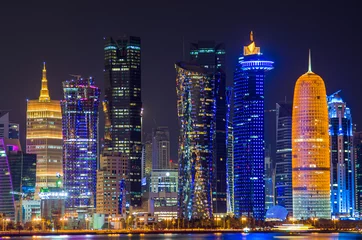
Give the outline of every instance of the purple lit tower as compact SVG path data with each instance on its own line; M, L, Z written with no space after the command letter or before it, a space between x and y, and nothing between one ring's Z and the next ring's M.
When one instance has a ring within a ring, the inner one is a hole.
M65 189L68 193L68 198L66 201L66 211L71 214L76 212L79 217L84 217L88 210L95 207L96 178L96 174L98 158L98 123L99 119L98 110L100 98L100 92L99 87L95 86L94 79L90 78L82 78L78 75L76 80L64 81L63 85L64 99L61 103L62 110L63 134L63 150L64 182Z

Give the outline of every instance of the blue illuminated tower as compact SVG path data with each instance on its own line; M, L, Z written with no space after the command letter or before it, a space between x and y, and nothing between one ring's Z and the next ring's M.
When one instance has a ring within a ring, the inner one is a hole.
M231 87L227 87L226 90L226 102L227 106L226 119L227 126L226 127L227 138L226 136L227 159L226 163L227 175L227 212L230 213L234 213L234 143L233 145L234 139L233 130L232 117L232 113L231 108L233 100L233 88Z
M346 104L338 94L340 91L328 96L329 131L330 135L331 152L331 206L332 216L339 217L343 216L348 217L353 217L355 208L355 174L353 154L353 131L351 111Z
M96 176L98 153L98 123L99 119L98 112L100 93L99 87L95 86L94 79L81 78L77 75L77 79L63 82L64 99L61 103L62 111L63 147L64 186L69 195L66 201L66 209L71 212L86 213L87 209L95 207Z
M234 185L235 215L238 217L244 216L258 220L264 219L265 212L264 199L264 145L264 80L266 72L273 69L273 62L265 59L253 40L252 31L250 37L251 43L244 47L243 55L239 57L239 59L234 76L234 115L233 119L234 133Z

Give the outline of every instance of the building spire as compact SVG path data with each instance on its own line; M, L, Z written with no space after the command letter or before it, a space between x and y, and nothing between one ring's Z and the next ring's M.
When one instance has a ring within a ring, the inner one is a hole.
M46 71L46 67L45 62L43 63L42 78L41 90L40 92L39 101L50 101L50 98L47 83Z
M250 41L253 42L254 41L253 38L253 31L251 31L250 34Z
M309 56L308 69L308 73L312 73L311 57L311 49L309 49Z

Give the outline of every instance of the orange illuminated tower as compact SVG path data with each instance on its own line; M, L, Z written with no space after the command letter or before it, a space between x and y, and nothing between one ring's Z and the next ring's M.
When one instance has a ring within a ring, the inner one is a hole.
M294 95L292 125L292 175L293 197L293 214L296 219L320 218L327 219L331 219L330 202L330 165L329 142L329 127L327 102L325 85L323 79L318 75L311 71L311 57L309 52L309 67L308 72L302 75L297 81L295 86Z
M62 163L62 116L61 112L60 101L50 99L47 82L45 63L44 64L42 74L41 87L39 99L27 101L27 118L26 141L26 149L27 153L37 154L36 179L36 189L35 196L37 199L40 189L51 190L62 186L60 176L63 176Z

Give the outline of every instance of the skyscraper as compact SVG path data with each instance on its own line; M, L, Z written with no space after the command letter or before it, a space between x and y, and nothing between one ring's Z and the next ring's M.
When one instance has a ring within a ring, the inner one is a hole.
M168 127L158 127L155 129L153 129L152 146L153 149L152 154L152 169L171 169L170 156L170 139Z
M195 43L190 44L190 60L200 65L210 76L210 78L214 78L214 83L213 87L215 103L214 117L213 121L215 125L215 129L213 139L213 175L212 192L213 214L219 215L227 212L227 192L226 175L227 177L226 168L227 151L226 144L226 133L227 129L226 118L227 109L226 100L226 86L225 63L225 47L223 43L217 44L213 41L199 41Z
M15 208L14 197L12 193L13 189L10 171L9 163L6 152L6 146L3 138L0 138L0 170L1 168L0 175L0 182L1 186L0 191L0 213L5 214L4 218L8 218L12 220L16 219L15 218Z
M212 189L211 187L213 176L212 177L213 156L212 152L214 128L213 122L214 116L214 91L213 93L214 80L203 68L196 64L180 62L175 65L177 75L176 79L177 107L180 127L179 144L179 175L178 214L180 219L210 219L212 216Z
M122 186L124 184L127 177L128 167L128 160L126 155L120 154L115 154L107 156L100 156L100 166L97 172L97 192L96 211L97 213L106 214L107 216L120 217L125 217L125 204L126 206L125 192Z
M142 109L141 94L141 41L139 37L129 37L118 39L109 38L105 39L104 54L105 59L104 76L105 84L106 88L104 106L106 122L105 131L105 144L103 152L116 152L123 153L128 155L130 170L127 185L130 196L129 202L132 207L141 207L141 170L142 147L141 136L141 113Z
M63 147L62 138L62 120L61 109L59 100L51 100L49 94L47 82L45 63L44 64L42 74L41 87L39 99L35 100L28 100L27 105L27 118L26 141L26 152L30 154L37 154L36 181L36 190L35 197L39 197L37 195L41 188L48 189L56 188L59 175L63 176L62 157L62 151Z
M308 72L299 77L296 83L294 91L292 126L292 175L293 197L293 216L298 219L306 219L314 217L326 219L331 219L330 202L330 159L329 148L328 117L327 99L325 87L323 79L318 75L311 71L311 61L309 56L309 67Z
M282 102L280 103L276 103L276 153L275 168L276 172L275 179L275 203L286 208L289 214L292 216L293 210L292 185L292 103Z
M267 210L274 206L275 204L274 188L275 178L275 170L271 156L271 145L270 145L265 148L265 163L264 161L265 176L264 181L265 179L265 209Z
M346 104L338 94L339 91L327 97L328 101L329 123L329 128L331 152L331 205L332 215L336 217L344 216L349 217L354 217L355 201L355 174L353 154L353 129L351 112Z
M226 114L227 132L227 162L226 160L227 168L227 212L231 214L235 213L234 212L234 137L233 133L232 114L231 110L233 95L233 88L229 86L226 90L227 116Z
M356 132L354 133L353 146L354 150L355 168L355 180L356 178L355 187L355 198L356 210L359 216L362 216L362 132Z
M243 53L239 58L234 77L234 114L233 119L234 141L234 183L235 215L239 217L243 216L252 217L257 220L263 220L265 215L264 196L264 114L264 81L266 72L273 69L273 62L266 60L260 51L260 47L256 47L251 31L250 37L251 43L244 47Z
M81 78L77 75L77 79L63 82L64 99L61 103L63 118L63 145L64 185L68 195L66 202L66 208L71 212L77 212L78 216L86 213L87 208L95 208L96 175L98 156L98 123L99 119L98 110L100 98L100 90L95 84L94 79L90 78Z
M9 120L9 112L5 111L0 111L0 138L17 139L19 139L19 124L15 123L11 123Z
M35 191L36 177L36 154L28 154L23 152L18 139L4 139L4 144L5 142L7 152L6 153L8 158L11 176L12 180L13 190L15 193L14 198L18 201L22 193L23 195L29 199L33 199Z

